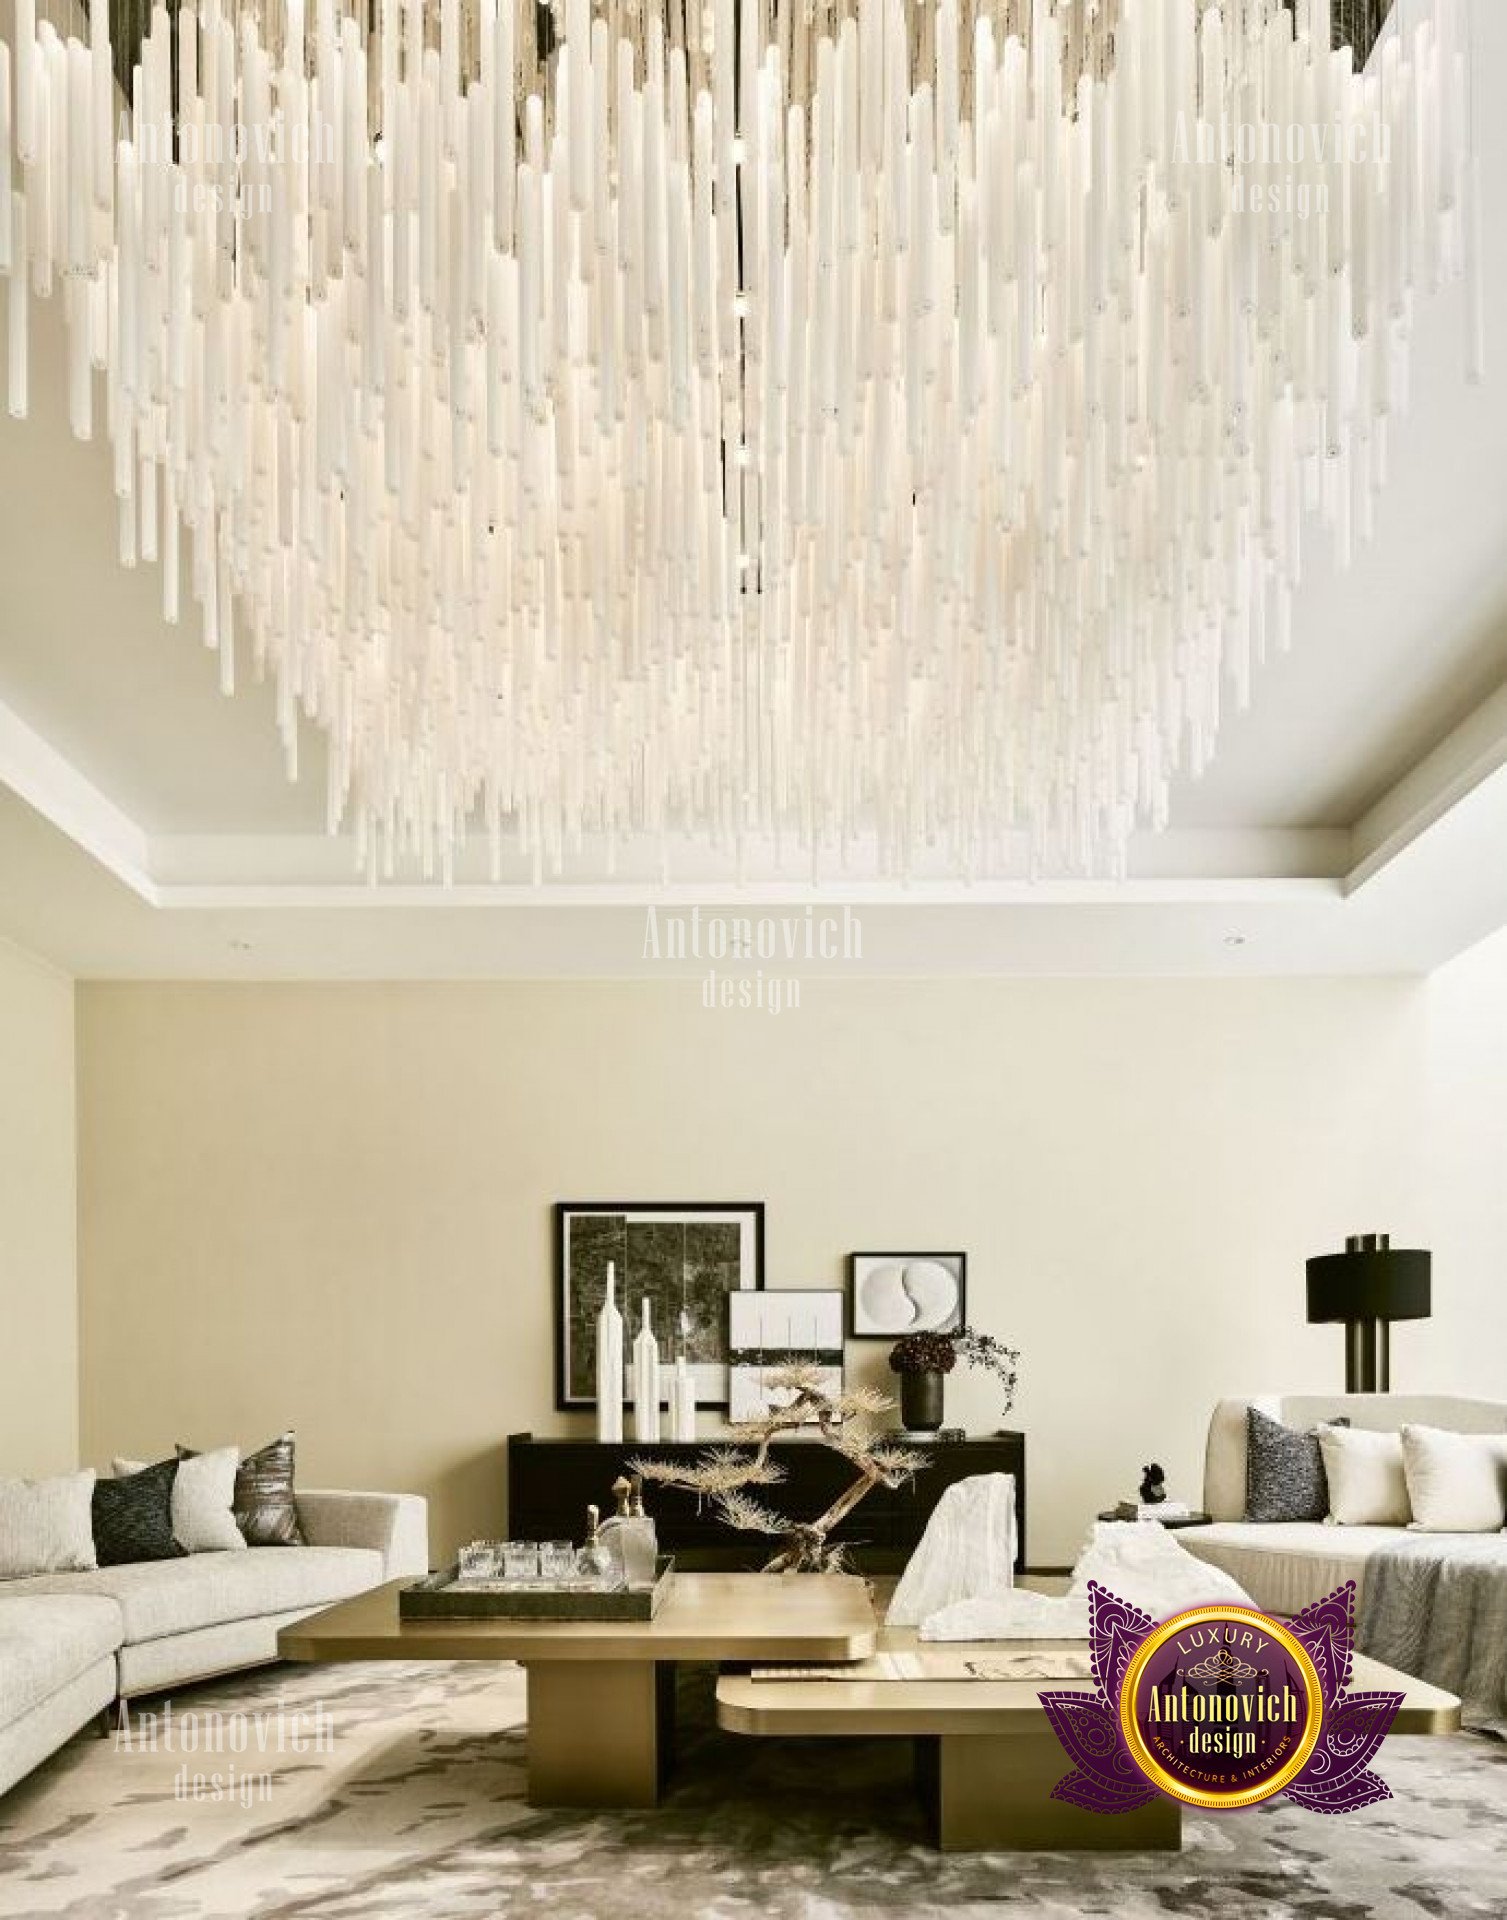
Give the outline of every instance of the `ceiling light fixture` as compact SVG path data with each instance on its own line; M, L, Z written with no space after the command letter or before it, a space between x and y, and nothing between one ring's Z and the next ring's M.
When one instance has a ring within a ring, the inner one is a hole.
M1209 761L1224 708L1287 636L1307 514L1320 514L1343 560L1371 525L1418 297L1463 272L1479 355L1478 208L1461 0L1409 11L1363 72L1331 40L1331 0L988 0L605 4L387 0L346 13L330 0L152 9L118 145L108 7L93 7L87 46L19 0L0 102L0 263L11 273L10 410L27 410L26 287L62 298L72 426L112 442L122 560L160 562L169 621L185 581L229 692L249 664L270 676L291 771L302 714L328 735L329 825L350 822L373 874L410 851L443 873L468 829L555 871L584 839L699 832L734 854L765 834L900 875L931 845L959 875L987 870L1011 830L1029 829L1033 864L1121 870L1133 826L1165 823L1173 774Z

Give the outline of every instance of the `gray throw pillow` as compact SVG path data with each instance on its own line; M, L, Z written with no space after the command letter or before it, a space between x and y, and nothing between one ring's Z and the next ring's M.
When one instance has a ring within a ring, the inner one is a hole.
M1325 1520L1329 1510L1328 1485L1317 1430L1302 1431L1290 1428L1252 1406L1247 1409L1247 1472L1246 1521L1266 1523ZM1326 1423L1332 1426L1349 1426L1347 1417Z

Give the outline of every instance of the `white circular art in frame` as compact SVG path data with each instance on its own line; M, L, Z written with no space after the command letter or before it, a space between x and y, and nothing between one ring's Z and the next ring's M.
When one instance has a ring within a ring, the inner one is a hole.
M956 1317L959 1299L958 1276L938 1260L919 1258L878 1262L862 1275L858 1291L862 1322L884 1332L904 1333L948 1328Z

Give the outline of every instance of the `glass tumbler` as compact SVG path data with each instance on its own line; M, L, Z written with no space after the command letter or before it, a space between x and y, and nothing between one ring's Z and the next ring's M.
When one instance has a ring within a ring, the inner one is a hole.
M475 1541L460 1548L458 1554L458 1578L476 1580L493 1578L496 1571L496 1549L493 1543L482 1541Z
M558 1584L571 1580L575 1576L576 1554L573 1543L567 1540L541 1542L539 1549L539 1568L542 1579Z
M527 1581L539 1579L540 1571L540 1551L538 1543L529 1541L508 1541L502 1545L502 1573L508 1581Z

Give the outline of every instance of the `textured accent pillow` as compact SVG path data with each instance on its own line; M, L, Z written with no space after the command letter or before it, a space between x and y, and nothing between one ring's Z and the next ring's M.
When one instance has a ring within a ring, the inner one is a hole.
M36 1481L0 1477L0 1580L45 1573L91 1570L97 1565L91 1523L91 1501L96 1475L92 1469Z
M1246 1521L1259 1522L1323 1521L1329 1513L1330 1501L1318 1431L1292 1429L1252 1406L1247 1409L1247 1460ZM1332 1424L1348 1425L1343 1418Z
M101 1567L182 1557L184 1551L174 1537L172 1522L172 1493L179 1466L175 1457L119 1479L98 1478L92 1493L92 1517L95 1553Z
M1401 1436L1404 1469L1413 1529L1423 1532L1486 1532L1500 1530L1507 1521L1507 1434L1461 1433L1418 1425L1404 1425Z
M233 1508L236 1523L248 1546L298 1546L307 1544L299 1522L294 1492L295 1435L291 1430L241 1460L236 1477ZM179 1458L197 1457L194 1450L178 1445Z
M178 1462L179 1470L172 1489L171 1506L173 1535L188 1554L226 1550L245 1551L247 1543L237 1524L233 1511L240 1450L229 1447L198 1454L183 1455ZM111 1463L117 1479L142 1471L145 1463L118 1458Z
M1318 1433L1329 1490L1329 1519L1335 1525L1407 1525L1412 1518L1405 1475L1401 1433L1394 1431L1340 1428L1335 1424L1320 1424Z

